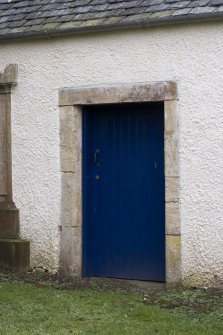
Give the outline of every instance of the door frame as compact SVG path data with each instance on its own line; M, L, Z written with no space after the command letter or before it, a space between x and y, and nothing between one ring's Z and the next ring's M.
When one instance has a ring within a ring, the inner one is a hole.
M158 82L134 84L121 84L89 87L65 88L59 90L60 124L60 157L61 179L61 211L60 234L60 271L65 274L79 277L82 276L82 254L83 237L82 210L82 148L82 108L87 105L112 104L147 102L164 102L164 111L165 181L165 215L166 255L166 283L171 284L177 284L181 282L181 248L179 186L179 119L178 110L177 87L176 83L170 81L168 82Z

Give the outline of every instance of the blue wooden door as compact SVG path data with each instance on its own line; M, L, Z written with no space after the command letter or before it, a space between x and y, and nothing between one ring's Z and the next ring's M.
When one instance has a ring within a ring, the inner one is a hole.
M84 254L83 268L84 276L95 276L157 281L165 281L165 206L164 183L164 122L163 103L157 104L140 104L102 105L94 107L87 107L84 112L84 159L83 163L84 197L83 215L84 219Z

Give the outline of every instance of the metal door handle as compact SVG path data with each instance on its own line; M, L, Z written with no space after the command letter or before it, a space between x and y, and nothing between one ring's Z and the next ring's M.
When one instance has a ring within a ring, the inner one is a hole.
M94 162L97 167L100 167L100 165L98 161L97 160L97 156L100 152L100 149L96 149L94 153Z

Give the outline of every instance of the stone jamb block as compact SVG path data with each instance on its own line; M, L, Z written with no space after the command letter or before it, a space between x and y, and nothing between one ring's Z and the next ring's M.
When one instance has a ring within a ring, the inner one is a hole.
M167 175L165 179L166 197L166 201L167 203L172 202L179 202L179 177L167 177Z
M180 237L180 215L179 202L171 202L167 203L166 201L166 234L169 235L179 235Z
M166 238L166 269L167 267L166 276L166 280L167 284L180 284L181 282L181 236L167 235Z
M81 277L82 271L82 233L81 229L82 228L76 227L64 226L66 227L61 227L63 228L61 232L61 238L60 263L60 272L65 275L71 275L77 277Z

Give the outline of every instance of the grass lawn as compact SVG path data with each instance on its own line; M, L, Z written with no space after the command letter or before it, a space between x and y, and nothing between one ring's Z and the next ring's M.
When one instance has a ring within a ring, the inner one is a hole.
M56 334L84 334L117 335L121 334L136 335L151 334L176 335L180 334L201 335L223 335L223 295L217 293L211 294L204 290L187 290L156 292L147 292L134 294L117 290L110 291L97 287L78 287L71 289L53 285L49 283L43 284L37 282L29 283L8 279L4 276L0 276L0 335L29 334L41 335Z

